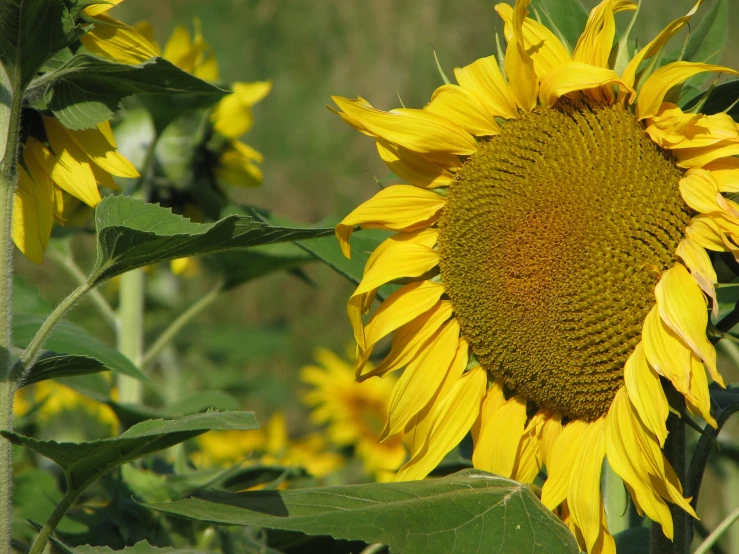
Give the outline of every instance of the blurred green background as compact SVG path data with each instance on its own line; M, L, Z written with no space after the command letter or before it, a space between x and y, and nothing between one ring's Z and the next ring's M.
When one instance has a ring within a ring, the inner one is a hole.
M435 65L432 46L446 72L495 52L495 32L503 30L491 0L126 0L111 13L129 24L145 19L152 22L161 45L177 25L184 25L192 32L193 17L201 19L204 37L214 47L224 81L273 80L273 92L255 108L255 126L243 140L264 154L264 184L258 189L234 191L240 200L272 210L277 214L305 224L335 222L378 190L374 180L389 173L377 156L373 141L349 127L325 107L331 95L362 96L383 110L403 104L421 108L441 81ZM297 406L287 411L291 429L305 429L305 411L299 408L297 369L311 361L314 347L324 346L344 352L351 335L344 306L353 286L326 267L315 264L305 270L315 286L286 273L256 280L224 297L178 337L171 355L180 390L162 390L162 396L176 397L193 390L222 388L243 398L245 409L255 409L263 422L274 409ZM175 278L164 269L150 276L146 336L149 344L173 317L210 289L211 279L202 274L186 279ZM686 14L695 0L645 0L635 33L643 46L673 18ZM19 259L20 271L36 284L53 282L50 301L58 301L74 284L49 260L41 268ZM95 333L102 332L95 311L84 302L72 318ZM721 62L739 68L739 34L731 32ZM739 28L739 2L733 7L728 29ZM115 302L114 282L103 292ZM631 17L628 13L616 16L621 26ZM737 373L727 370L727 382L737 381ZM714 1L707 0L701 11L706 13ZM679 48L680 38L670 44ZM586 0L589 8L598 2Z

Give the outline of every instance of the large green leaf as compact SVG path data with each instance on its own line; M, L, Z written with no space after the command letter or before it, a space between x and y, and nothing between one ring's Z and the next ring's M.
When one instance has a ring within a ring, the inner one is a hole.
M1 434L15 444L23 445L54 461L66 472L69 487L73 489L81 489L115 467L153 452L167 448L210 430L247 430L259 428L253 412L208 412L171 420L148 420L135 425L119 436L114 438L82 443L58 443L54 441L43 441L8 431L0 431Z
M44 344L45 348L56 353L77 356L83 356L97 360L108 369L120 372L140 380L148 381L149 379L125 356L115 349L89 333L80 327L68 321L61 321L55 328L53 333ZM26 348L46 319L42 314L14 314L13 325L13 335L16 346ZM39 380L33 374L36 370L32 368L29 380Z
M728 0L716 0L708 11L704 13L703 17L699 25L692 31L682 59L688 61L711 63L719 63L728 37Z
M27 378L21 384L21 386L26 386L40 381L88 374L101 372L107 369L103 363L96 359L90 357L84 356L57 355L48 351L36 362Z
M272 226L247 216L230 215L214 223L205 224L194 223L159 206L123 196L109 196L97 206L95 215L98 235L97 262L90 279L93 284L138 267L177 258L274 243L288 242L333 234L333 229L300 229Z
M529 10L540 15L542 23L555 32L560 38L564 38L570 48L574 47L585 27L588 15L587 11L580 0L537 0L529 6Z
M347 259L341 251L335 235L296 243L301 248L326 264L354 284L359 284L362 278L367 260L376 247L391 234L390 233L377 230L364 230L353 233L350 239L351 251L351 258ZM392 287L383 286L378 293L378 299L382 300L392 291Z
M62 0L3 0L0 4L0 59L14 87L19 87L16 93L22 91L46 60L75 40L80 32Z
M153 546L144 540L137 543L134 546L126 547L121 550L115 550L105 546L95 546L87 545L71 547L52 537L50 542L63 554L113 554L117 553L128 554L206 554L201 551L192 549L188 549L165 547L157 547Z
M292 269L315 260L315 257L293 244L285 243L260 246L248 249L217 253L203 258L206 268L222 276L224 289L228 290L239 286L247 282L276 271Z
M417 554L429 552L469 554L493 552L532 552L547 554L579 552L575 538L557 518L541 504L529 486L476 470L467 470L442 479L408 482L357 485L280 491L259 491L239 493L212 492L167 504L154 504L149 507L167 514L220 524L240 525L299 531L311 535L327 535L341 539L358 539L367 542L388 544L393 551L405 554Z
M163 58L155 58L137 65L120 63L84 54L77 54L56 70L31 83L29 90L37 88L43 90L45 100L49 108L65 127L72 129L84 129L111 118L118 109L120 101L127 96L139 93L165 95L168 101L179 95L187 95L199 106L213 104L229 93L182 70Z
M736 120L739 119L739 105L736 104L739 99L739 80L731 80L718 85L708 92L706 98L706 93L698 93L688 100L682 107L686 110L705 100L700 108L701 113L710 115L725 111Z

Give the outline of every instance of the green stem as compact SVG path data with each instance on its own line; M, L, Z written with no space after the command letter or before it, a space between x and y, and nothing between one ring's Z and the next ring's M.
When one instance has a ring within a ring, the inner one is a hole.
M12 223L14 193L17 181L17 160L19 149L19 138L23 93L18 67L11 77L0 63L0 113L0 143L4 146L0 163L0 430L13 431L13 419L12 410L15 385L12 374L13 360L12 353L12 296L13 260ZM12 505L12 452L10 442L0 438L0 551L9 551L12 539L11 521Z
M47 252L47 257L55 261L63 268L76 280L78 284L83 284L87 282L88 278L71 256L66 256L57 250L50 248ZM93 302L102 317L113 329L117 329L118 320L115 312L108 302L97 289L93 288L89 291L89 297Z
M650 554L688 554L693 533L691 516L676 504L669 504L674 530L673 541L665 537L660 526L656 522L652 522ZM681 483L686 483L687 473L686 441L685 424L681 418L671 414L667 421L667 427L669 434L664 447L664 454L672 466Z
M140 366L143 370L149 368L156 358L169 343L186 325L219 297L223 291L223 283L218 283L211 291L177 317L162 333L142 358Z
M737 508L722 521L718 526L703 542L696 550L694 554L706 554L720 538L739 518L739 508Z
M43 554L49 539L59 523L66 513L71 507L84 489L80 488L76 489L69 489L66 493L36 537L28 554Z
M118 350L130 359L136 366L141 367L143 347L144 303L145 285L145 276L142 267L123 274L120 280L120 293L118 337ZM119 398L121 403L139 404L142 400L142 386L140 381L125 375L118 375Z

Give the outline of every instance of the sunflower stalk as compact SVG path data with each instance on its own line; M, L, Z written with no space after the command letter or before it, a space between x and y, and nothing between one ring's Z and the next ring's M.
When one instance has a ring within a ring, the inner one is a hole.
M12 218L14 193L17 182L17 166L22 100L24 91L21 85L21 76L17 70L10 76L6 71L0 63L0 143L3 147L0 165L0 375L0 430L13 431L12 409L15 384L12 374L13 359L12 354L12 289L13 267ZM11 444L6 440L0 440L0 550L9 552L11 543L12 457Z
M122 275L120 281L120 295L118 332L117 343L119 351L130 359L136 366L140 366L143 354L143 334L145 277L143 268L137 268ZM139 380L121 374L118 378L119 396L121 403L139 404L142 399L143 389Z

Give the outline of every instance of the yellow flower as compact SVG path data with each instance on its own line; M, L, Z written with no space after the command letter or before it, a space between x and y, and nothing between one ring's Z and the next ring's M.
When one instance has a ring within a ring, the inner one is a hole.
M272 84L268 81L248 83L238 81L232 85L233 93L223 98L214 109L211 117L216 131L228 138L235 139L248 132L253 124L252 106L264 99L271 90Z
M262 182L263 176L260 168L257 164L264 162L262 154L242 142L235 140L229 140L224 146L218 163L214 170L214 174L219 183L240 186L257 186Z
M98 184L114 190L118 189L111 175L131 178L139 175L134 166L123 156L117 152L115 141L109 122L100 123L94 128L76 131L67 129L56 119L44 116L43 121L48 145L30 135L24 144L23 163L18 165L19 179L15 194L12 237L17 247L30 259L36 263L41 263L49 240L54 219L63 225L77 206L78 200L93 208L101 199Z
M343 459L339 454L329 451L326 441L319 434L312 434L293 441L289 440L285 418L283 412L275 412L265 426L257 430L212 432L200 435L197 439L200 450L193 458L198 465L208 465L249 462L254 463L278 465L290 467L303 467L313 476L321 478L339 469L343 464Z
M669 90L702 72L738 73L722 66L679 61L638 74L641 62L658 54L668 39L685 26L701 3L666 28L617 74L608 63L615 35L614 12L637 8L627 0L605 0L592 10L583 33L572 54L545 26L527 17L528 0L517 0L514 6L497 4L507 42L503 71L493 56L454 70L458 84L439 86L425 108L380 111L363 99L334 98L343 120L375 140L381 157L394 173L411 184L391 185L353 211L335 229L342 248L349 255L349 238L356 225L398 231L374 251L347 306L358 348L356 372L360 380L406 367L393 391L383 438L402 431L410 436L411 459L399 471L399 479L422 479L471 430L474 443L474 466L528 483L546 466L542 500L551 510L560 509L586 552L616 552L603 515L599 480L604 457L626 484L637 507L672 537L673 525L667 501L695 515L675 473L662 453L669 407L660 377L682 394L689 410L713 425L707 379L724 384L716 369L716 352L706 336L708 297L715 302L716 275L706 250L739 254L739 206L723 194L739 192L739 131L729 116L685 113L670 100ZM407 283L390 295L364 323L379 285L398 280ZM366 362L379 340L392 334L392 349L376 368Z
M46 380L37 383L30 387L25 387L17 391L14 396L13 414L18 418L28 413L34 405L41 404L37 414L38 422L43 423L49 422L55 416L63 412L81 410L110 427L112 433L118 425L118 421L112 409L108 406L55 381Z
M320 366L309 365L301 369L301 379L314 388L304 395L305 402L312 407L311 420L319 425L327 425L329 439L339 447L353 446L366 471L383 480L391 476L402 464L406 456L401 434L397 434L382 443L378 442L389 407L388 400L396 381L392 376L381 379L372 379L362 383L355 382L353 366L326 349L317 349L315 356Z
M83 13L91 18L94 23L93 27L80 38L83 45L91 52L97 55L130 64L138 64L160 55L160 49L153 37L150 26L146 22L132 27L107 15L108 11L123 0L108 0L104 3L91 5L84 9Z

